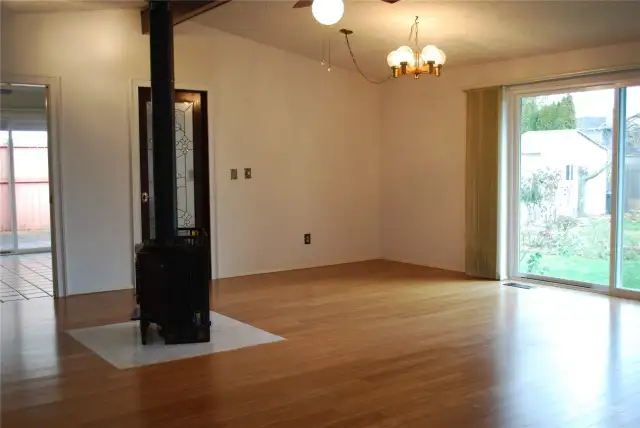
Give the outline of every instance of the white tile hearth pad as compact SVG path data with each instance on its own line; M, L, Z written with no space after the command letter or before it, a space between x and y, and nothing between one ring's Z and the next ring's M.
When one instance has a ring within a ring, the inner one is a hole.
M148 344L143 346L140 339L139 323L135 321L81 329L69 330L71 336L114 366L120 369L125 369L189 358L285 340L281 337L217 313L211 311L211 341L206 343L171 345L166 345L153 326L149 329L148 338Z

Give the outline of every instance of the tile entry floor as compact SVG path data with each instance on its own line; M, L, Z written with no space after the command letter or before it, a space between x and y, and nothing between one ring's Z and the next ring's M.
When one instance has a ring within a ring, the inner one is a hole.
M155 325L152 325L149 331L149 342L146 346L141 344L139 329L139 323L133 321L115 324L71 330L67 331L71 336L118 369L125 369L189 358L286 340L284 338L215 312L211 312L211 342L167 346L157 332Z
M52 265L51 252L46 253L21 255L12 255L0 256L0 303L22 300L29 300L37 298L49 298L53 296Z

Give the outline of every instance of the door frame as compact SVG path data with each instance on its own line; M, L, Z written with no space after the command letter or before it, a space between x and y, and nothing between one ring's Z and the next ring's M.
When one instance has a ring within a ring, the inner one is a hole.
M138 88L143 87L150 87L150 81L143 79L132 79L130 89L129 117L130 139L130 159L131 193L132 209L131 214L132 234L131 247L135 254L135 248L142 240L141 201L140 164L139 117L139 105ZM177 90L207 92L207 116L206 121L207 129L208 153L209 201L210 229L209 233L211 257L211 279L218 279L218 274L217 211L215 177L215 154L216 150L213 132L212 107L213 89L207 85L176 82L174 86ZM132 256L132 268L134 265L134 261ZM132 277L133 284L136 278ZM136 270L133 268L133 276Z
M54 297L67 297L66 250L64 231L63 198L61 167L60 129L59 124L61 108L61 77L49 77L14 75L3 75L1 80L5 83L14 84L39 85L46 87L46 106L48 142L49 186L51 237L51 244L53 279L53 291Z
M519 271L518 255L519 251L520 187L520 99L524 97L547 95L561 93L607 89L614 89L614 112L612 128L612 138L614 142L618 140L620 121L616 105L619 101L620 88L640 85L640 71L635 71L615 72L583 77L571 77L538 83L514 85L507 88L507 120L508 126L507 139L507 184L509 197L507 209L507 226L508 230L507 247L507 277L512 278L522 278L562 286L577 287L612 296L634 299L640 299L640 292L617 288L618 279L616 262L618 258L616 241L618 232L619 206L616 194L612 194L611 209L611 253L609 279L609 285L601 285L538 275L522 275ZM612 145L612 188L616 188L620 176L617 143Z

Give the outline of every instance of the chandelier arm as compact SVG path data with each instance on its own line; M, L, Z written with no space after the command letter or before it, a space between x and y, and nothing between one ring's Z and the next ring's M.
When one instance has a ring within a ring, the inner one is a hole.
M353 62L357 70L362 77L370 83L375 84L382 84L390 80L392 77L391 75L386 78L385 80L379 81L372 80L367 77L361 70L359 66L356 61L355 57L352 50L348 36L348 34L344 33L342 34L344 34L347 46Z

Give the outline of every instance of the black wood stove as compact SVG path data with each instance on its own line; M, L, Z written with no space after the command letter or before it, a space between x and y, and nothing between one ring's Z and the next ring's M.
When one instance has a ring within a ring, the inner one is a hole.
M153 160L153 211L156 219L152 224L151 239L144 241L136 250L136 300L139 306L135 318L140 320L142 343L146 345L149 326L154 323L167 344L206 342L210 340L209 292L210 260L210 245L206 230L200 229L176 229L176 159L175 154L173 33L171 3L167 1L151 0L149 10L151 69Z
M206 232L201 229L180 229L172 243L160 244L153 239L143 243L136 255L136 297L139 305L138 316L140 323L142 343L146 345L148 329L151 323L155 323L166 344L205 342L210 341L209 270L210 257L209 252L209 242Z

